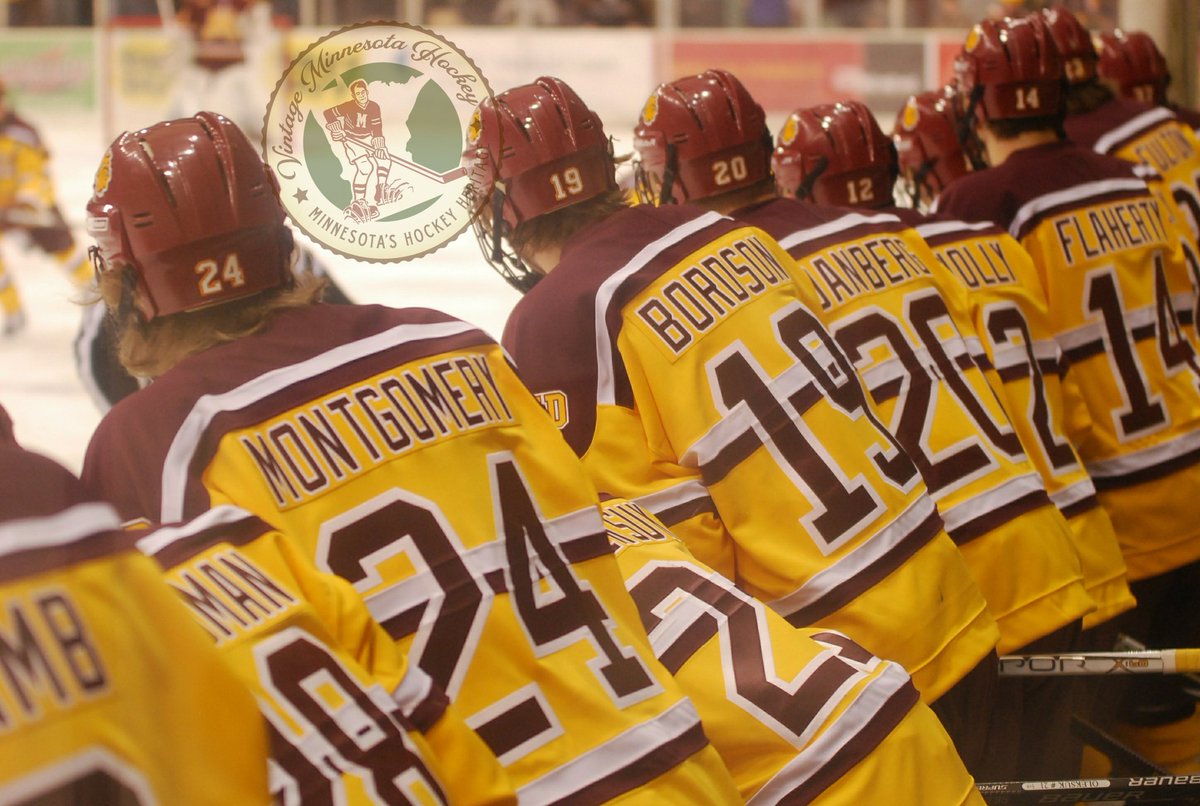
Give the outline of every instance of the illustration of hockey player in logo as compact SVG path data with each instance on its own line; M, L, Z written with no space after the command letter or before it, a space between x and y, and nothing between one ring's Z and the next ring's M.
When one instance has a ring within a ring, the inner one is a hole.
M352 181L353 199L345 209L345 215L358 223L372 220L379 217L379 205L400 199L411 186L402 180L388 181L393 157L388 151L382 125L382 114L378 103L370 99L366 80L358 79L350 83L351 99L324 110L326 127L332 140L343 144L347 159L356 171ZM367 200L367 189L373 173L375 177L373 203Z

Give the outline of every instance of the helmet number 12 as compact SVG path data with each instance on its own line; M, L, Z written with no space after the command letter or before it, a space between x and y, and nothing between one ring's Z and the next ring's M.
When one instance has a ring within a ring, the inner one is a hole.
M237 288L245 285L245 276L240 266L237 253L230 253L220 265L216 259L205 259L198 262L194 268L194 273L199 276L198 286L201 296L209 296L223 292L228 287Z

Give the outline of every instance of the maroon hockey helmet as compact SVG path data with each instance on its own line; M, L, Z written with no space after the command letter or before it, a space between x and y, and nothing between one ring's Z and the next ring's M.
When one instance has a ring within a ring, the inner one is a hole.
M778 190L783 195L809 199L822 204L852 207L880 207L893 205L893 190L898 170L894 144L883 132L871 111L859 101L847 101L795 110L786 120L779 134L772 161Z
M892 137L897 153L898 168L909 186L915 208L922 187L930 199L937 197L949 183L972 170L972 162L961 142L964 132L957 108L957 91L953 85L948 85L939 90L923 92L909 97L896 119Z
M662 84L648 97L634 132L634 147L638 156L637 178L639 195L647 203L673 203L701 199L752 185L770 177L771 138L764 111L735 76L726 70L710 69L702 73ZM658 188L652 187L650 177L657 178Z
M98 271L131 267L136 277L135 306L145 320L226 302L292 283L290 265L293 243L280 200L277 180L242 131L226 117L203 111L194 117L159 123L139 131L120 135L106 151L95 176L93 194L87 205L87 231L94 241Z
M1059 4L1041 10L1040 14L1030 17L1034 24L1044 24L1055 44L1062 60L1063 75L1069 84L1077 84L1093 79L1097 76L1098 56L1090 33L1072 11Z
M469 125L463 155L477 200L491 215L475 217L476 233L488 261L509 283L526 292L541 276L531 271L513 254L504 252L500 240L519 224L617 189L612 145L599 118L566 83L554 77L540 77L533 83L513 88L480 103Z
M1038 15L1019 19L986 20L974 26L954 64L961 106L966 118L978 117L984 120L1014 119L1054 115L1062 111L1065 100L1062 59L1047 27Z
M1125 32L1117 30L1100 36L1096 40L1099 57L1098 74L1116 85L1121 96L1153 105L1166 105L1166 92L1171 78L1165 58L1155 42L1147 33L1140 31Z

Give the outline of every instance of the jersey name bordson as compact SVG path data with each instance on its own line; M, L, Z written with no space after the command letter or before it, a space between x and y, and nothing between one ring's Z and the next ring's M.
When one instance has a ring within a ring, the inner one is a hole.
M652 295L638 306L636 314L674 354L680 354L700 335L714 327L751 299L789 279L788 273L771 252L757 237L751 236L727 242L720 241L707 253L666 274L657 282Z
M287 508L311 498L332 486L411 450L476 429L515 422L512 411L502 395L483 354L468 354L411 366L342 390L304 409L291 412L237 437L263 478L280 508Z

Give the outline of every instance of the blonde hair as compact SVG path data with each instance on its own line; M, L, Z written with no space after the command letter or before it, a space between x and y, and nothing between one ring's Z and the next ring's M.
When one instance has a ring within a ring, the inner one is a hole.
M308 305L320 300L328 281L308 273L298 277L293 284L259 293L249 297L200 309L159 317L147 322L131 307L136 277L132 268L123 266L100 273L99 294L115 321L117 332L117 357L124 368L134 376L148 378L158 377L187 357L222 343L236 340L264 328L274 311Z
M624 191L615 189L556 211L534 217L517 225L508 237L509 243L518 254L526 254L546 247L559 246L581 229L592 223L603 220L624 207L628 207Z

